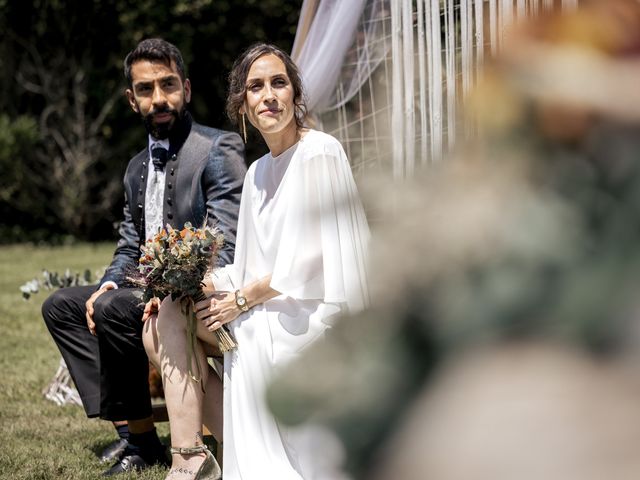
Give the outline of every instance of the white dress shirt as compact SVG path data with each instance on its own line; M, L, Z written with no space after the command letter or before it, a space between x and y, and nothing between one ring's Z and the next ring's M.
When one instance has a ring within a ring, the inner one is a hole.
M149 135L149 156L148 169L147 173L148 177L145 196L145 240L147 241L153 237L163 226L163 204L165 185L165 170L161 171L156 171L152 161L151 150L157 146L161 146L167 150L169 149L169 140L159 140Z

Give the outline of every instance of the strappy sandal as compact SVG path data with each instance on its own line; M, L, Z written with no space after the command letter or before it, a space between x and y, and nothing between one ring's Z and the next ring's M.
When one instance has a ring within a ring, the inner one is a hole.
M198 470L193 480L220 480L222 477L221 469L215 458L205 444L193 447L171 447L170 450L171 454L192 455L199 453L207 453L204 461Z

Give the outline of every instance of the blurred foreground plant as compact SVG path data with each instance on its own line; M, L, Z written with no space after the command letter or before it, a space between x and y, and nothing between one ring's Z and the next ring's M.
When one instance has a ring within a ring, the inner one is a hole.
M410 427L409 413L425 408L434 379L448 364L476 350L526 344L543 344L536 352L544 359L553 346L570 353L550 356L564 366L564 357L578 358L576 352L604 362L640 355L640 107L636 85L640 66L640 3L630 0L587 2L573 14L544 16L511 35L510 46L487 72L484 83L472 100L481 135L447 161L433 165L399 187L382 180L375 190L374 209L387 219L374 233L372 256L373 308L356 316L344 319L277 379L268 393L271 407L282 421L292 425L306 420L326 426L337 435L345 449L347 470L355 478L492 478L525 478L518 469L505 476L486 477L471 467L482 458L482 442L477 442L478 454L445 459L449 466L468 465L469 476L448 477L435 469L402 476L389 457L395 439ZM439 456L426 448L429 423L402 445L416 463ZM505 427L494 435L515 435L520 424L531 424L525 407ZM608 453L583 459L613 468L620 459ZM637 475L640 466L637 455L619 462ZM462 381L453 405L464 405L464 375ZM544 398L551 411L564 404L552 396ZM590 422L590 418L559 416L565 422ZM510 384L495 396L513 399ZM597 367L583 365L575 370L596 375ZM483 424L488 445L493 435L492 424ZM555 455L535 454L539 466ZM511 447L526 453L530 445L525 442ZM491 458L496 469L510 458ZM469 411L482 412L478 405L468 404ZM449 421L466 412L452 411ZM465 426L456 429L463 441ZM601 422L602 429L620 427ZM553 449L552 440L543 447Z

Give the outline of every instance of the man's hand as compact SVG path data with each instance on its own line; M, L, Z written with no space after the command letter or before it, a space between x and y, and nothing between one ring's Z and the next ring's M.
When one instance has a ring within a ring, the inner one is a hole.
M144 310L142 318L142 322L146 322L151 316L155 314L159 311L160 303L160 298L154 297L145 304Z
M95 322L93 321L94 309L94 304L98 297L108 290L114 289L114 286L110 284L107 284L92 294L86 302L86 315L87 325L89 330L92 335L96 336L95 326Z

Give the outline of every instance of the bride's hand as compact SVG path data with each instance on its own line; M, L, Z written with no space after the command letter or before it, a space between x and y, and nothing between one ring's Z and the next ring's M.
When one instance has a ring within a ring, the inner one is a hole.
M238 317L241 312L236 304L234 292L227 292L217 291L209 298L195 304L196 312L196 316L209 331L214 331Z
M145 304L144 310L142 318L142 322L146 322L151 316L155 314L159 311L160 303L160 298L154 297Z

